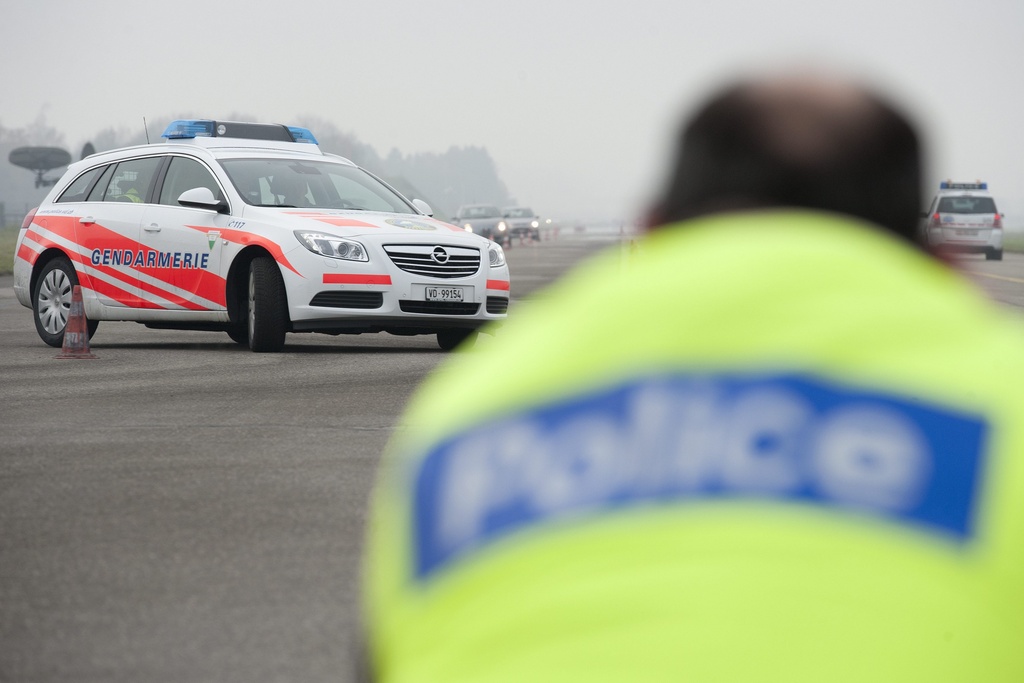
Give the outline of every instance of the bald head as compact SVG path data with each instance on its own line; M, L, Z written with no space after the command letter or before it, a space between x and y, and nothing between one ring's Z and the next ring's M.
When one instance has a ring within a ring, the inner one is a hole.
M909 122L881 99L858 86L806 76L742 83L720 93L695 115L682 130L676 162L664 195L654 210L656 222L668 223L719 211L769 207L800 207L841 213L868 220L916 243L916 224L920 203L920 155L917 136Z

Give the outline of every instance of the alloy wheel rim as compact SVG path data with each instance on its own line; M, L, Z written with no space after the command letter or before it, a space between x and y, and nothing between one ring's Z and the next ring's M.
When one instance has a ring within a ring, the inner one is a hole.
M248 292L248 328L249 338L252 339L255 327L255 278L253 273L250 273Z
M62 270L57 269L49 272L40 284L37 299L37 314L42 327L50 334L58 334L65 328L70 311L72 296L72 283L67 274Z

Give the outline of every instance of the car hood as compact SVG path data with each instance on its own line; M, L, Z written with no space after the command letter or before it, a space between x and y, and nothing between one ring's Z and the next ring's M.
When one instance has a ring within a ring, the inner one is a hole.
M248 207L243 218L262 224L272 225L291 230L314 230L341 237L369 237L384 240L402 239L415 242L443 240L450 243L478 246L486 240L453 225L425 216L417 215L359 211Z

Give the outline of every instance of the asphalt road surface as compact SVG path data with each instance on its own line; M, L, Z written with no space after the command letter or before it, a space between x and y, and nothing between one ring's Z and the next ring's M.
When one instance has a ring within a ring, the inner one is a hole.
M10 276L0 277L0 681L173 682L349 681L358 622L358 573L366 504L378 458L407 400L423 376L445 358L434 337L289 335L283 354L254 354L232 343L225 334L149 330L133 322L102 322L91 344L97 360L55 360L56 350L38 340L29 311L16 303ZM610 242L563 240L509 249L514 304L563 273L569 265Z
M55 682L350 681L358 623L358 573L366 506L377 459L408 398L420 380L445 357L431 337L289 335L283 354L253 354L231 343L225 334L149 330L133 323L102 323L91 347L99 360L55 360L56 351L38 341L28 310L16 304L9 276L0 278L0 681ZM560 275L571 264L605 243L566 239L510 250L514 304ZM1004 262L964 259L975 280L1006 305L1024 308L1024 256L1009 254Z

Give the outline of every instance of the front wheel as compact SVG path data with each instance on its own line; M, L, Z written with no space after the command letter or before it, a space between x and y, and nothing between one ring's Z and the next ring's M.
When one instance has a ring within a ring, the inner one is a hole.
M73 266L67 258L62 256L53 259L46 264L35 283L32 300L35 326L40 337L46 344L58 348L62 347L71 306L73 289L79 282ZM98 321L87 320L88 337L91 339L98 327Z
M478 334L477 330L465 329L451 329L441 331L437 333L437 339L439 347L445 351L450 351L458 347L465 349L471 348L475 344Z
M287 299L282 276L275 261L271 257L262 256L254 259L250 265L248 295L248 347L255 352L277 352L283 348L288 324Z
M248 346L249 341L248 334L248 325L244 322L237 325L234 325L226 330L227 333L231 340L243 346Z

